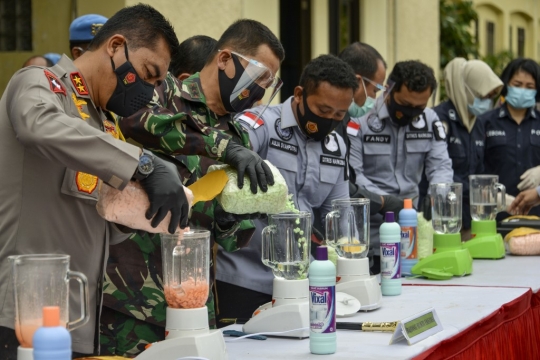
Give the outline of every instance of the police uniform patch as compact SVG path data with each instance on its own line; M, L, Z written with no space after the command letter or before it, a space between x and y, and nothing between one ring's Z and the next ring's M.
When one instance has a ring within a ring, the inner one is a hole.
M93 175L82 172L77 172L76 175L76 184L79 191L85 193L90 194L96 189L98 182L98 177Z
M321 142L322 150L324 154L336 156L341 156L341 153L338 140L337 135L336 133L331 133L325 137L324 141Z
M338 158L334 157L321 155L320 158L320 163L322 164L340 167L345 167L346 163L345 159Z
M282 119L278 118L275 123L274 127L277 134L281 139L287 141L291 139L293 135L293 132L291 127L283 129L281 127L281 120Z
M196 82L192 82L194 83L189 84L189 90L190 96L194 99L199 99L200 97L200 91L197 83Z
M258 115L250 112L245 112L238 117L238 120L240 120L244 122L249 125L252 129L256 129L265 123L264 122Z
M347 125L347 134L351 135L352 136L356 136L358 133L361 127L361 125L360 124L355 122L352 120L351 119Z
M424 114L422 113L413 120L410 125L410 130L415 131L427 131L428 129L427 122Z
M386 123L384 120L379 119L377 115L375 114L371 114L373 115L370 115L367 121L369 129L373 132L378 133L382 132L385 129Z
M73 72L70 74L70 78L75 89L78 94L82 96L88 96L89 92L85 82L79 72Z
M82 120L85 120L90 117L88 114L84 113L83 108L84 105L87 105L87 102L85 100L77 98L75 94L73 93L72 92L71 96L74 103L77 109Z
M314 134L314 133L318 132L318 127L316 123L309 121L308 120L305 126L306 131L310 134Z
M238 97L240 101L241 100L249 97L250 93L250 90L246 88L247 89L243 89L241 93L240 93Z
M390 135L364 135L364 137L363 141L366 143L377 143L390 144Z
M448 112L448 115L450 119L455 121L456 119L457 121L456 113L454 109L450 109Z
M281 141L276 139L270 138L269 146L282 151L290 153L296 155L298 154L298 148L296 145L287 143Z
M53 73L47 70L44 70L45 75L47 78L49 82L51 90L55 93L64 94L62 95L66 96L66 91L63 85Z
M124 84L126 85L134 83L136 80L136 75L132 72L128 72L124 78L123 81Z
M438 141L442 141L446 140L447 135L444 127L441 121L438 120L433 123L433 132L436 140Z

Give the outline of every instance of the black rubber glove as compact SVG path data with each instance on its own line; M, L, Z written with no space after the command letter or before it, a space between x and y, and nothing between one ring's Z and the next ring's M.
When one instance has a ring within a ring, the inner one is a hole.
M148 195L150 202L150 206L146 213L146 219L152 219L151 226L156 227L163 220L169 211L171 212L171 219L168 228L169 233L174 234L178 226L183 229L188 225L189 204L187 199L176 168L173 164L154 156L154 171L144 179L139 182Z
M221 230L227 230L234 226L238 222L245 220L252 220L264 218L266 214L257 213L249 214L234 214L226 212L218 202L214 208L214 219L218 225Z
M394 212L395 218L397 222L399 214L399 213L404 207L404 201L401 199L394 196L388 195L383 195L384 203L380 211L380 213L384 215L386 212L390 211Z
M257 184L263 192L267 192L267 185L274 185L274 180L273 175L268 165L264 163L262 158L256 153L233 141L229 141L226 150L226 154L223 162L235 168L238 173L238 187L243 189L244 181L244 175L246 172L251 182L251 186L250 188L253 194L257 194Z

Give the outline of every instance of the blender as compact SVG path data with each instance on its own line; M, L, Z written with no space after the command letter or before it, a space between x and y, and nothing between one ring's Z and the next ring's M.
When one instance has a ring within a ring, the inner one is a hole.
M310 260L311 228L311 213L304 211L296 213L285 213L269 215L269 225L262 230L262 263L271 268L274 276L272 301L259 307L254 313L252 317L243 327L243 331L247 333L286 332L280 336L299 338L309 337L310 318L309 301L309 282L307 277Z
M332 201L332 211L326 215L326 240L328 245L334 248L338 256L337 261L337 275L336 292L344 292L360 301L360 309L365 311L380 308L382 300L381 288L376 276L370 276L369 261L367 257L369 247L370 215L370 200L363 199L337 199Z
M43 306L58 306L60 310L60 323L71 331L86 324L89 318L88 307L88 282L86 276L82 273L69 270L70 255L57 254L38 254L34 255L16 255L8 257L11 267L14 292L15 318L15 332L19 343L17 359L22 360L33 360L32 340L35 331L43 325ZM69 323L69 283L71 279L78 280L80 288L81 317Z
M210 232L206 230L194 230L172 234L161 233L164 295L168 305L166 312L165 340L152 344L135 359L142 360L175 360L182 357L199 357L218 360L227 359L227 354L222 332L218 330L210 330L208 322L208 311L205 305L209 295Z
M431 279L442 280L451 278L453 276L463 276L472 273L472 258L468 250L462 245L460 232L462 221L462 183L439 183L430 185L432 208L432 222L435 233L433 238L434 250L433 254L422 259L411 269L412 274L417 275L421 275Z
M498 183L498 175L469 175L470 187L470 206L472 221L471 229L472 239L464 243L464 247L468 249L474 259L500 259L505 257L505 249L503 240L501 235L497 233L496 216L498 211L502 211L505 207L505 185ZM498 195L501 196L501 208L498 207L497 200Z

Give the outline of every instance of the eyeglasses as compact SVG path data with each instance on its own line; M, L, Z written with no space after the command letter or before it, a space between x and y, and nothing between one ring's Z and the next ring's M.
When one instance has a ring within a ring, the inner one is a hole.
M361 78L363 79L371 84L377 89L382 91L386 90L386 87L384 85L380 84L377 83L367 78L363 77Z

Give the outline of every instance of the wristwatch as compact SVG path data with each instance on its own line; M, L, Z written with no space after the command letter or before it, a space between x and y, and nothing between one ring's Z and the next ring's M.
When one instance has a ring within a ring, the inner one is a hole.
M140 181L148 177L154 170L154 155L149 151L143 149L143 153L141 154L137 168L133 176L134 179Z

